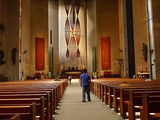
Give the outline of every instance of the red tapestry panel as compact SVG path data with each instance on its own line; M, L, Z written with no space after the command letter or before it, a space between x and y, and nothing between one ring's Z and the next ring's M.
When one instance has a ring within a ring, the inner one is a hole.
M110 37L102 37L101 40L101 52L102 66L103 69L111 69L111 61L110 46Z
M40 38L36 37L35 40L35 49L36 47L35 52L35 57L36 61L35 62L36 66L36 70L44 70L45 65L44 62L45 64L44 53L45 53L44 50L44 38Z

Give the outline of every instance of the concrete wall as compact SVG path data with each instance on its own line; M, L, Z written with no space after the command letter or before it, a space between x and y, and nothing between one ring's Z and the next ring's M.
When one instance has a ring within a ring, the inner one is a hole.
M149 53L150 55L149 48L149 43L148 26L148 22L147 5L147 1L143 0L132 0L132 5L133 23L133 31L134 39L135 65L135 74L136 74L140 71L150 71L150 60ZM127 50L128 48L127 44L127 40L126 35L127 37L126 30L126 17L125 0L120 0L119 3L119 30L120 42L120 47L123 51L122 55L124 60L124 67L122 70L122 74L125 74L122 76L127 77L128 75L128 54L129 54ZM143 51L142 52L143 47L142 46L144 42L146 44L148 48L147 61L144 60Z
M60 73L58 73L59 67L59 53L58 55L59 51L59 41L58 37L59 39L58 34L58 2L55 0L49 0L49 10L48 8L49 14L49 30L52 30L52 43L53 44L49 43L49 47L53 47L54 52L53 55L53 69L54 67L53 72L53 73L55 76ZM49 36L49 40L48 43L50 40L50 33L49 31L49 35L48 38Z
M3 60L7 62L0 66L0 74L3 74L11 80L25 79L25 77L29 75L33 76L35 72L40 72L35 70L35 37L40 37L45 39L45 69L43 72L47 73L49 70L49 61L48 48L50 47L49 40L49 30L53 30L53 44L51 45L54 49L54 75L58 74L60 64L63 60L66 50L63 54L63 51L66 47L64 36L64 31L65 17L66 17L63 13L64 7L55 0L50 0L49 3L45 0L23 0L22 5L22 32L19 28L19 12L20 14L19 5L19 0L2 0L2 6L0 6L0 24L4 24L4 30L0 32L1 38L0 50L4 51L4 56ZM80 12L81 21L82 29L81 35L84 35L83 42L80 43L81 49L84 56L83 61L89 71L92 71L92 59L93 55L92 48L96 46L97 54L96 52L97 67L97 71L102 70L101 55L101 37L110 36L111 40L111 73L118 73L118 69L115 66L115 60L119 58L124 58L124 65L122 69L122 77L127 77L127 61L126 59L128 54L126 50L127 46L125 43L126 41L126 27L125 20L126 22L125 13L125 0L96 0L98 1L91 0L87 0L87 8L85 3ZM135 68L135 74L140 70L146 70L150 71L150 59L149 38L148 29L147 0L132 0L133 8L133 20L135 55ZM152 20L153 24L154 51L155 59L155 66L156 78L160 77L159 71L160 61L160 51L159 32L160 34L159 19L160 19L159 12L160 5L159 0L152 0L152 4L153 16ZM147 62L143 59L142 44L144 43L148 46ZM11 52L13 48L17 48L16 61L15 65L13 65L11 57ZM19 46L19 41L21 37L21 48L20 50ZM120 48L123 52L122 54L118 53ZM68 66L72 65L72 63L67 61ZM18 77L22 74L22 78ZM75 65L77 61L73 63Z
M127 43L127 36L126 32L127 34L126 30L127 32L126 27L126 21L125 23L126 19L126 8L124 7L125 5L125 0L118 0L118 8L119 24L119 49L123 51L121 52L119 52L120 59L121 58L124 60L123 63L121 70L121 75L122 77L126 77L130 76L128 74L128 55L127 48L128 50Z
M160 7L160 1L158 0L152 0L152 9L153 19L152 17L153 21L153 31L154 29L153 34L154 32L153 36L154 40L154 44L155 50L154 48L155 61L155 65L156 79L160 78L160 66L159 68L160 64L160 13L159 15Z
M31 63L30 72L32 76L33 74L34 76L35 72L46 72L44 73L48 72L49 67L48 50L48 1L44 0L32 0L31 3L31 40L30 38L31 46ZM44 71L36 71L35 67L35 38L37 37L46 39L45 40L45 67Z
M97 54L98 58L97 67L98 70L102 70L101 55L101 50L100 52L101 46L101 37L104 37L109 36L111 41L110 40L111 46L111 72L114 73L118 73L118 69L114 67L115 63L115 60L119 58L119 51L118 51L120 47L119 46L119 29L118 12L118 0L111 0L113 1L107 0L99 0L101 1L96 1L96 5L97 11L96 9L97 15L96 13L97 25L97 38L98 44L97 42L98 48L97 46L98 50L97 49L98 53Z
M134 33L134 39L135 55L135 71L136 69L135 73L138 73L138 71L150 71L150 69L149 62L150 64L149 52L148 53L147 57L147 61L144 60L143 51L142 52L143 48L143 44L144 42L147 46L148 48L148 52L149 50L149 43L148 28L148 24L147 7L147 2L144 0L134 0L132 1L133 7L133 23L134 27L133 25Z
M7 63L0 65L0 74L5 74L3 75L9 78L7 79L14 80L14 79L18 80L19 76L19 62L18 58L19 50L19 15L19 0L3 0L0 2L2 2L0 7L1 11L0 16L0 24L2 24L4 25L4 29L5 30L1 31L1 35L0 40L1 38L2 44L0 46L0 51L1 49L4 53L4 57L3 60ZM16 58L16 62L14 66L12 62L11 52L13 48L15 48L17 49Z
M97 24L96 11L96 1L94 0L88 0L87 5L87 23L86 28L87 32L86 30L87 34L87 68L89 72L92 72L93 70L93 58L95 55L96 54L91 51L93 51L93 47L97 48L95 49L98 50L97 45L97 29L96 22Z
M22 45L22 49L20 55L21 53L21 64L19 64L23 66L22 67L20 71L18 71L24 73L22 74L22 78L23 80L26 79L26 76L31 75L33 74L29 72L32 72L30 71L31 63L31 52L32 54L31 47L31 0L23 0L22 5L22 43L21 41Z

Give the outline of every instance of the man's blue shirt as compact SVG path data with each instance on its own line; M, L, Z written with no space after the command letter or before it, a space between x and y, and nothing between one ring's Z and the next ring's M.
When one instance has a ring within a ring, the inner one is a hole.
M80 79L82 83L82 87L89 87L90 82L90 78L91 79L89 74L85 73L83 73L80 77Z

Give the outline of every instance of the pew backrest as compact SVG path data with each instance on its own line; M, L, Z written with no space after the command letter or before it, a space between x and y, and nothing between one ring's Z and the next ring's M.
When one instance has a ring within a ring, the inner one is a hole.
M34 101L32 104L26 105L28 104L21 106L22 105L18 106L17 105L7 106L0 106L0 113L18 113L23 116L24 114L26 116L27 114L28 119L33 120L37 119L36 118L36 104Z

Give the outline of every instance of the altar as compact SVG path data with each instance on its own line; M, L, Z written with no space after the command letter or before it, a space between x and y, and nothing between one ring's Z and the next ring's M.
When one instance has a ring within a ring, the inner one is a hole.
M69 75L71 75L73 79L79 79L79 78L82 73L82 71L80 70L65 70L65 78L68 78Z

